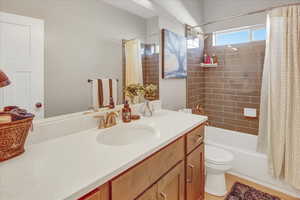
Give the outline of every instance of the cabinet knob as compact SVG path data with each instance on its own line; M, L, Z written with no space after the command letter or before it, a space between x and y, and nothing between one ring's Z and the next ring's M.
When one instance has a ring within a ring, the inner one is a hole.
M167 195L165 193L161 192L160 195L163 199L163 200L167 200Z
M194 170L195 166L191 164L188 164L188 166L191 170L191 174L190 179L187 179L187 183L192 183L193 181L193 175L194 177L193 173L194 175Z
M201 135L196 135L197 139L196 137L196 143L201 143L203 141L204 137Z
M41 105L43 104L39 102L35 104L35 107L38 108L42 108L43 105Z

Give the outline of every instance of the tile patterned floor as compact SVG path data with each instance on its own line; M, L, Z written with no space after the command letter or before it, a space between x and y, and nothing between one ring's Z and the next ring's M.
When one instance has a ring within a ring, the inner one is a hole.
M282 200L300 200L297 198L291 197L287 195L282 193L268 188L257 184L247 180L237 177L232 175L226 174L226 182L228 192L236 181L238 181L244 184L248 185L257 189L264 192L268 193L272 195L278 196ZM217 197L206 193L205 196L205 200L223 200L226 198L224 197Z

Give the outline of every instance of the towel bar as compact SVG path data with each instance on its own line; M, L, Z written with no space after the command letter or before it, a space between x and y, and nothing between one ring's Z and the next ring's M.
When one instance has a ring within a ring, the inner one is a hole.
M92 83L94 81L92 79L88 79L88 83ZM119 81L119 79L115 79L117 80L118 83Z

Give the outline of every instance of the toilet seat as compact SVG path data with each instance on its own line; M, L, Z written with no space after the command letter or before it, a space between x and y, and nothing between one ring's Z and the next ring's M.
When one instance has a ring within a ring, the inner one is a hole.
M210 145L206 145L205 148L205 161L212 164L219 165L223 165L231 162L232 160L233 162L234 157L232 153L220 148L215 147Z

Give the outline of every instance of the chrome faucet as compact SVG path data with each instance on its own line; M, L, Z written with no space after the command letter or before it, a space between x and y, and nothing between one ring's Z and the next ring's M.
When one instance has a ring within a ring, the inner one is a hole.
M96 118L100 118L100 120L98 128L99 129L109 128L114 126L117 125L118 118L119 116L118 112L111 112L109 113L105 116L93 116Z

